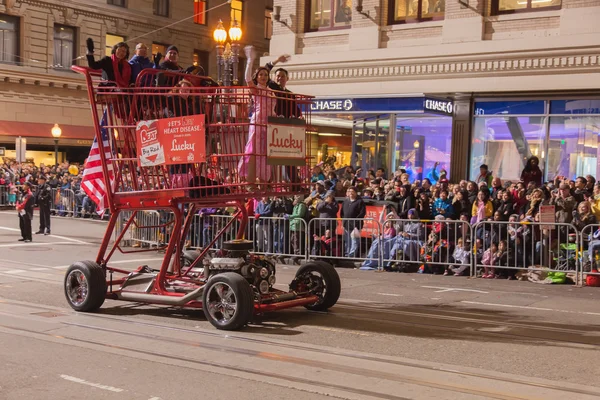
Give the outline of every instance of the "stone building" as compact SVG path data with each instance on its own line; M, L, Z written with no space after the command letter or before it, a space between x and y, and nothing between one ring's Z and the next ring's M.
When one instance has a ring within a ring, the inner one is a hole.
M480 164L488 164L494 175L507 179L518 179L528 157L537 156L548 180L556 176L599 175L598 136L600 132L600 23L600 1L589 0L275 0L273 18L275 26L270 49L271 55L289 52L290 89L300 93L314 94L313 119L320 134L340 136L334 139L319 136L319 144L327 144L339 153L349 152L345 160L368 170L383 167L389 170L404 168L417 177L429 177L436 162L449 172L452 180L477 177Z
M109 51L113 44L125 40L133 50L137 42L144 42L155 54L158 50L164 55L167 45L175 44L179 48L181 65L201 64L209 74L216 78L216 59L215 44L212 37L218 21L222 19L226 29L233 18L239 21L243 32L241 46L252 44L261 52L268 51L272 25L270 18L273 0L233 1L229 3L219 0L75 0L66 2L58 0L0 0L0 147L6 148L6 157L14 157L15 137L22 136L27 138L27 158L54 165L54 144L50 129L58 123L63 132L59 142L60 158L82 162L86 157L93 138L89 104L84 79L69 69L71 65L86 65L86 39L91 36L95 43L97 59Z

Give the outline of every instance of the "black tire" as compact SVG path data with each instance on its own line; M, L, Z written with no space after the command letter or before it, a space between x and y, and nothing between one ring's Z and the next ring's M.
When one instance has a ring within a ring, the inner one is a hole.
M254 244L252 241L246 240L232 240L224 242L222 246L223 250L232 251L237 251L246 252L254 250Z
M75 263L70 266L65 275L64 284L64 290L67 301L72 308L77 311L90 312L95 311L101 307L105 299L107 290L107 286L104 269L93 261L81 261Z
M336 304L341 292L341 282L338 273L332 265L323 261L312 261L305 264L298 269L293 284L297 285L300 283L304 283L312 287L310 291L319 296L320 300L313 304L305 305L305 308L314 311L324 311Z
M202 303L204 313L207 320L216 328L222 330L237 330L241 328L251 320L254 310L254 298L252 289L244 277L237 273L231 272L227 272L215 275L208 281L203 292ZM235 310L228 309L222 300L229 299L229 304L231 304L231 300L235 301ZM222 291L227 289L227 293ZM220 285L221 291L218 290Z

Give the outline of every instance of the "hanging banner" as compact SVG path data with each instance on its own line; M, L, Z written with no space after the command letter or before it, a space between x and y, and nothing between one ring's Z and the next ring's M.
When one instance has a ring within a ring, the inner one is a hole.
M386 212L386 205L366 205L366 214L362 226L360 230L361 237L366 238L371 238L375 235L380 235L380 229L378 221L380 221L382 214ZM343 221L341 218L341 204L338 213L338 218L339 218L336 229L336 235L343 235L344 229Z
M155 120L140 121L136 128L136 143L138 158L140 166L145 167L160 165L167 165L206 162L205 118L204 114Z
M267 129L267 161L268 165L286 165L304 166L306 162L306 124L304 120L300 119L293 119L269 117Z
M543 229L553 230L556 228L555 205L541 205L539 208L539 222L543 224L548 224L546 225L542 225Z

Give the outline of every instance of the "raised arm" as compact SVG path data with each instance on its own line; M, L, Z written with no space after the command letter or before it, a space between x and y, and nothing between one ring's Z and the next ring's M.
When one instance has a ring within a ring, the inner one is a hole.
M292 56L285 54L280 56L275 60L266 64L265 66L270 72L274 67L275 65L279 63L283 63L287 62L290 58Z
M245 46L244 49L247 59L245 71L245 76L246 84L251 87L255 87L257 85L253 82L252 75L252 67L254 63L256 56L253 46Z

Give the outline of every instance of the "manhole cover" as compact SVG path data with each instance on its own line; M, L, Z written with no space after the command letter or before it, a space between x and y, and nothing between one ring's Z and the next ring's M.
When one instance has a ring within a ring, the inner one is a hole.
M36 252L43 251L50 251L53 249L49 247L35 246L28 246L22 245L24 246L17 246L8 248L11 250L22 251L28 251L26 252L34 251L38 251Z

